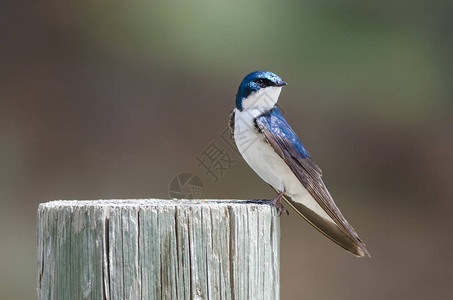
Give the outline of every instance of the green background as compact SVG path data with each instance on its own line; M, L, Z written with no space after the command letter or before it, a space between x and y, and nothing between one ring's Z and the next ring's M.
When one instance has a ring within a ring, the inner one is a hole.
M452 264L453 137L452 98L453 6L451 1L355 1L181 1L151 2L81 1L69 3L51 1L2 3L0 10L0 202L0 299L36 299L36 211L39 203L57 199L167 198L170 180L180 173L193 172L203 181L205 198L272 198L274 193L221 138L234 102L238 84L247 73L259 69L272 70L290 84L283 89L279 102L287 119L324 172L324 178L334 198L346 217L368 245L373 259L356 259L322 236L294 213L281 218L282 232L281 257L282 299L448 299L452 297ZM196 159L214 141L237 161L216 182L199 167Z

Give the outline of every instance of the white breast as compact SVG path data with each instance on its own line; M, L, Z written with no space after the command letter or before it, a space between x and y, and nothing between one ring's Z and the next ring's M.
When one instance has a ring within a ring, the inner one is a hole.
M267 87L259 90L249 95L247 98L243 99L242 104L243 110L260 109L268 110L272 108L277 103L282 87Z
M264 181L272 186L279 191L283 191L295 201L299 202L311 209L321 216L330 220L330 218L325 211L321 208L283 160L274 150L270 144L265 140L264 135L258 132L255 127L254 119L263 112L259 109L253 109L240 111L235 108L235 117L234 136L235 142L241 154L245 160L250 166Z

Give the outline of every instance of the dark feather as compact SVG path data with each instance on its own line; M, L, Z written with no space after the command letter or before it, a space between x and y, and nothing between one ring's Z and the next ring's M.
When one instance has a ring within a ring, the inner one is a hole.
M341 237L336 231L340 230L354 244L360 247L362 252L370 256L365 245L356 232L343 216L328 191L322 179L322 172L285 119L276 106L272 110L256 118L256 122L260 130L264 135L269 143L278 154L283 159L303 185L317 202L337 225L338 229L327 228L322 222L311 221L314 217L313 212L302 205L290 200L292 207L306 219L311 215L309 222L319 230L336 242L347 249L351 251L350 244L345 241L338 241ZM360 252L355 254L362 256Z
M234 142L234 135L235 119L235 110L233 109L230 114L229 116L229 120L230 136L231 138Z

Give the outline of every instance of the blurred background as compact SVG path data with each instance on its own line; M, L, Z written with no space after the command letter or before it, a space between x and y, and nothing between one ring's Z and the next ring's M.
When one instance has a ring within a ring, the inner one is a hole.
M36 244L36 211L39 203L59 199L168 198L170 182L181 173L188 172L202 181L204 198L272 198L275 194L242 160L224 137L238 85L247 73L260 69L272 70L288 82L279 101L289 122L323 170L326 183L340 208L368 245L372 259L357 259L318 233L294 213L281 217L282 234L281 255L282 299L451 299L453 295L452 221L453 197L453 59L453 6L451 1L308 1L193 1L141 2L83 1L67 3L55 1L3 1L0 5L0 202L0 299L34 299L37 273ZM213 145L233 161L223 169L203 167L199 162Z

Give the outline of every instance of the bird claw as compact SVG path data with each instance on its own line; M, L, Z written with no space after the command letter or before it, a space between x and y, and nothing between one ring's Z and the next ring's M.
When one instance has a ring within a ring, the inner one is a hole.
M271 204L274 205L277 209L279 213L279 217L280 216L285 212L289 217L289 212L283 205L280 201L281 200L274 201L274 200L271 202L275 202Z
M283 205L280 201L280 199L274 199L270 200L266 199L252 199L254 200L250 200L246 201L246 203L261 204L267 204L275 207L277 210L280 216L285 212L288 216L289 214L289 212Z

